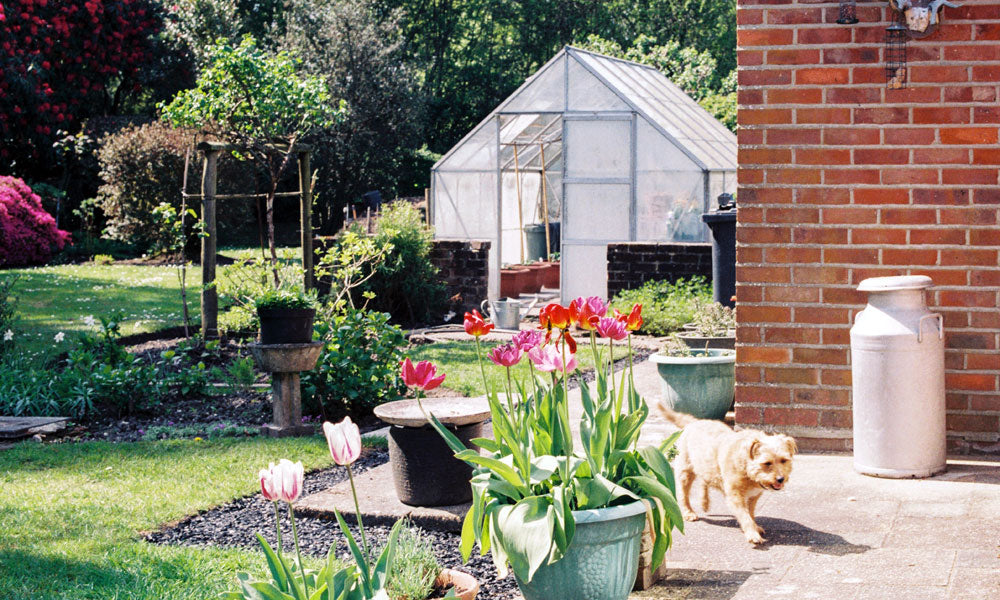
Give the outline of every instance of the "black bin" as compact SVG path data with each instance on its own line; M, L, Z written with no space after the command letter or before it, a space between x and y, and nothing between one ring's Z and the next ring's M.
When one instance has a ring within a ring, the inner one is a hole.
M702 218L711 231L712 239L712 265L713 299L726 306L733 307L735 303L733 299L735 293L736 233L736 205L732 194L725 193L718 197L719 206L716 210L704 214Z

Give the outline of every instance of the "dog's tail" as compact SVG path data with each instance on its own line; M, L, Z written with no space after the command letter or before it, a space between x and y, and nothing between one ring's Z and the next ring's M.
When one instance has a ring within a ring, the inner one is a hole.
M666 406L661 402L657 402L656 406L659 411L667 421L680 428L684 427L690 423L697 420L695 417L684 413L677 412Z

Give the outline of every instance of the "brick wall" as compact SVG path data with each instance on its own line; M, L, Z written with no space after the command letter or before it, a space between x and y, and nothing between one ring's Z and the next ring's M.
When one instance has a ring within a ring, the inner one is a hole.
M941 28L930 37L908 42L909 88L886 90L882 60L884 28L890 23L888 2L858 2L859 24L837 25L837 3L802 0L738 0L739 194L737 269L738 377L736 416L739 423L781 429L797 435L806 447L845 450L851 446L849 327L865 299L853 288L867 276L926 274L938 285L927 295L930 306L945 315L946 345L947 425L951 450L964 451L996 442L1000 436L1000 205L998 128L1000 124L1000 1L965 0L961 9L943 8Z
M479 309L481 301L487 298L488 290L488 259L491 242L487 240L475 241L436 240L432 242L430 258L435 267L439 269L441 279L446 283L449 302L449 310L454 311L460 318L467 310Z
M698 243L648 243L630 242L609 244L607 252L608 294L610 298L625 289L633 289L650 280L665 280L674 281L680 278L700 275L711 281L712 274L711 253L711 245Z

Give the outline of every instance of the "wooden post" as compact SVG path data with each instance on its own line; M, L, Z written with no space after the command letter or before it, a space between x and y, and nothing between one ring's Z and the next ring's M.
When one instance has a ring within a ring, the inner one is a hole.
M550 250L551 246L550 235L550 227L548 206L547 199L546 174L546 170L544 148L544 143L540 143L541 177L541 186L545 232L546 245L545 250L546 261L550 261Z
M201 189L202 199L202 220L204 224L204 234L201 241L202 290L201 295L201 339L206 340L218 337L218 294L215 286L217 231L216 210L217 168L219 149L204 149L203 173Z
M522 202L518 153L518 147L515 142L513 148L515 171L515 182L518 205L518 211L520 251L520 261L523 265L525 261L525 237L523 229L523 213Z
M302 264L304 272L304 289L308 291L314 287L313 257L313 239L311 221L312 195L311 186L310 157L310 151L299 151L298 158L300 194L301 243L302 251Z
M425 211L426 223L429 228L432 224L431 216L430 193L430 188L425 188L424 192L425 204Z

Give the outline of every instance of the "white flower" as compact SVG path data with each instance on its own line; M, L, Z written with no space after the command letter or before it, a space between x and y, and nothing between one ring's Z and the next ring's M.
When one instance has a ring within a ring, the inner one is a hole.
M96 322L95 318L91 315L87 315L89 316L84 317L83 321L87 326L92 327L96 325Z
M58 332L54 337L54 341L57 343L61 343L66 335L62 332Z
M14 336L14 332L12 330L8 329L5 333L3 339L6 343L6 341L10 341L12 340Z

